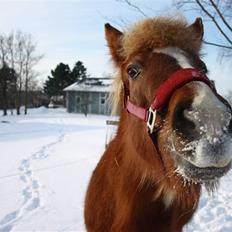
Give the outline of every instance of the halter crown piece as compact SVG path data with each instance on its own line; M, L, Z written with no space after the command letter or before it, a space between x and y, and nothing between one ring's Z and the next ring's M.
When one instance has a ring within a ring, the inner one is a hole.
M181 69L172 74L165 82L160 85L156 91L155 96L153 101L148 109L146 108L140 107L134 104L129 100L129 95L128 97L126 107L128 112L140 119L146 122L150 134L152 134L154 130L157 110L158 110L164 107L168 102L174 91L188 83L194 81L198 81L203 82L209 86L216 95L217 93L214 84L210 80L205 74L202 70L195 69L189 68L184 68L186 69Z

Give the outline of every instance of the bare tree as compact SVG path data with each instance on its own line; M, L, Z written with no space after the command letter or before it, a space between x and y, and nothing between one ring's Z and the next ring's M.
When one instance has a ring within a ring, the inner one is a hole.
M14 85L14 90L11 95L11 99L14 99L14 104L12 103L10 104L15 106L18 114L20 114L20 109L23 101L26 107L24 113L27 113L28 92L28 88L30 81L34 79L37 75L35 75L34 66L41 60L42 56L36 54L36 48L37 44L32 39L31 35L23 33L19 31L16 33L12 33L7 36L3 35L0 35L0 64L1 68L5 64L16 72L16 78L14 79L15 83ZM21 97L24 96L24 102Z
M11 33L6 39L7 45L8 55L9 53L8 60L8 66L12 68L11 69L15 70L15 57L14 59L15 53L15 46L14 41L15 43L15 37L14 33ZM12 83L14 87L13 91L11 91L10 100L9 98L10 104L11 113L13 116L13 109L15 105L17 109L18 107L18 100L17 95L18 91L17 84L17 74L14 79L14 83Z
M232 28L231 24L232 16L232 0L188 0L190 1L182 0L174 0L174 5L179 9L188 10L192 10L197 12L201 14L203 18L211 23L217 30L218 34L222 40L222 42L214 41L213 39L211 40L204 40L204 43L208 45L215 46L221 48L221 53L222 57L231 57L232 53Z
M140 8L142 7L140 7L135 3L132 2L134 1L126 0L115 0L119 2L124 2L125 3L130 7L136 11L138 12L145 17L149 17L148 16L145 12L145 11Z
M18 85L17 98L17 102L16 106L17 114L20 114L20 108L22 104L22 98L23 80L23 72L26 58L25 51L25 35L20 31L18 31L15 36L15 50L16 48L15 57L15 61L17 65L16 70L17 70L18 78Z
M8 53L7 45L7 41L5 36L4 35L0 35L0 63L2 64L0 64L2 68L4 65L5 63L6 65Z
M15 33L11 33L9 36L1 35L2 41L5 41L5 49L3 54L3 48L2 51L1 61L7 63L8 66L16 71L17 75L17 77L15 80L15 88L13 94L12 92L14 99L14 103L18 116L20 113L20 107L22 103L22 97L23 75L23 69L25 62L25 53L24 48L25 40L25 36L22 32L18 31L15 35Z
M31 36L29 34L26 38L24 46L25 52L25 63L24 67L25 81L25 96L24 100L25 108L24 113L27 114L28 95L29 86L29 82L37 75L33 70L34 66L41 60L43 56L41 55L36 55L36 43L34 43Z
M3 68L3 72L1 72L0 79L0 86L1 94L0 94L2 99L3 113L4 116L7 115L7 108L8 104L7 99L7 83L8 79L5 77L4 72L4 66L5 68L8 53L7 48L6 38L2 35L0 35L0 67L1 71Z

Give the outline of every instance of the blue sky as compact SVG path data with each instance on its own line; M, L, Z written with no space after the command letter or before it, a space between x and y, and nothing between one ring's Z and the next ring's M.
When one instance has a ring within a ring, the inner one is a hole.
M101 76L105 73L113 74L113 68L109 60L110 59L104 36L104 24L109 21L112 25L121 29L142 18L143 16L133 9L124 4L119 0L78 0L74 1L66 0L47 1L45 0L9 1L0 0L1 11L0 18L0 32L5 34L19 30L32 34L33 38L38 44L38 53L45 55L42 61L37 65L36 69L41 73L40 80L44 81L51 71L60 61L69 64L71 68L76 61L79 60L83 61L88 71L91 76ZM231 65L229 62L220 64L217 58L217 50L206 46L203 51L207 54L204 59L210 71L210 78L215 79L219 92L225 93L232 88ZM174 10L172 7L172 0L146 0L140 1L132 1L140 6L148 16L165 15L169 13L173 14ZM215 31L211 25L205 23L205 37L212 41L216 35ZM189 22L193 22L198 15L188 11L184 13Z

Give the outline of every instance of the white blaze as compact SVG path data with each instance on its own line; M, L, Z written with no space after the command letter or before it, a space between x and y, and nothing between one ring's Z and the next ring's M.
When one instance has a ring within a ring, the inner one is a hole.
M168 55L176 59L177 60L179 65L183 68L193 68L193 66L191 66L186 56L186 53L182 50L178 48L174 47L168 47L164 48L156 48L152 51L155 53L160 53Z

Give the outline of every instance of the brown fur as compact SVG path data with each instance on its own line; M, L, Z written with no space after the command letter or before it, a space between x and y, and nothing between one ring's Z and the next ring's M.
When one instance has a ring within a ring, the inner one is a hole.
M168 47L166 46L175 47L179 47L188 52L198 54L201 45L198 40L202 38L202 34L195 33L201 26L201 21L197 20L195 26L188 26L184 19L180 19L164 18L160 18L148 19L141 21L136 24L130 29L125 33L122 39L122 56L127 57L131 54L135 53L144 49L144 48L148 49L159 48ZM185 42L188 41L188 43Z
M182 100L193 97L195 90L185 86L175 92L170 101L168 107L158 115L159 129L156 134L154 143L149 136L145 123L127 112L121 104L120 120L117 135L109 145L93 173L86 195L85 206L85 224L88 232L148 232L152 231L163 232L180 232L185 224L190 220L197 207L200 193L200 184L190 184L184 185L182 177L177 175L175 171L175 165L168 147L169 139L173 133L172 126L174 109ZM183 21L164 18L146 20L137 24L124 34L115 29L108 24L106 26L106 36L113 60L118 68L117 87L119 93L116 102L123 102L125 92L129 92L131 101L140 106L148 107L152 100L157 87L175 71L180 68L172 59L164 55L154 54L149 50L156 47L175 46L195 55L199 53L203 31L201 20L197 19L193 25L189 26ZM136 81L128 80L126 69L130 63L139 63L143 68L142 76Z

